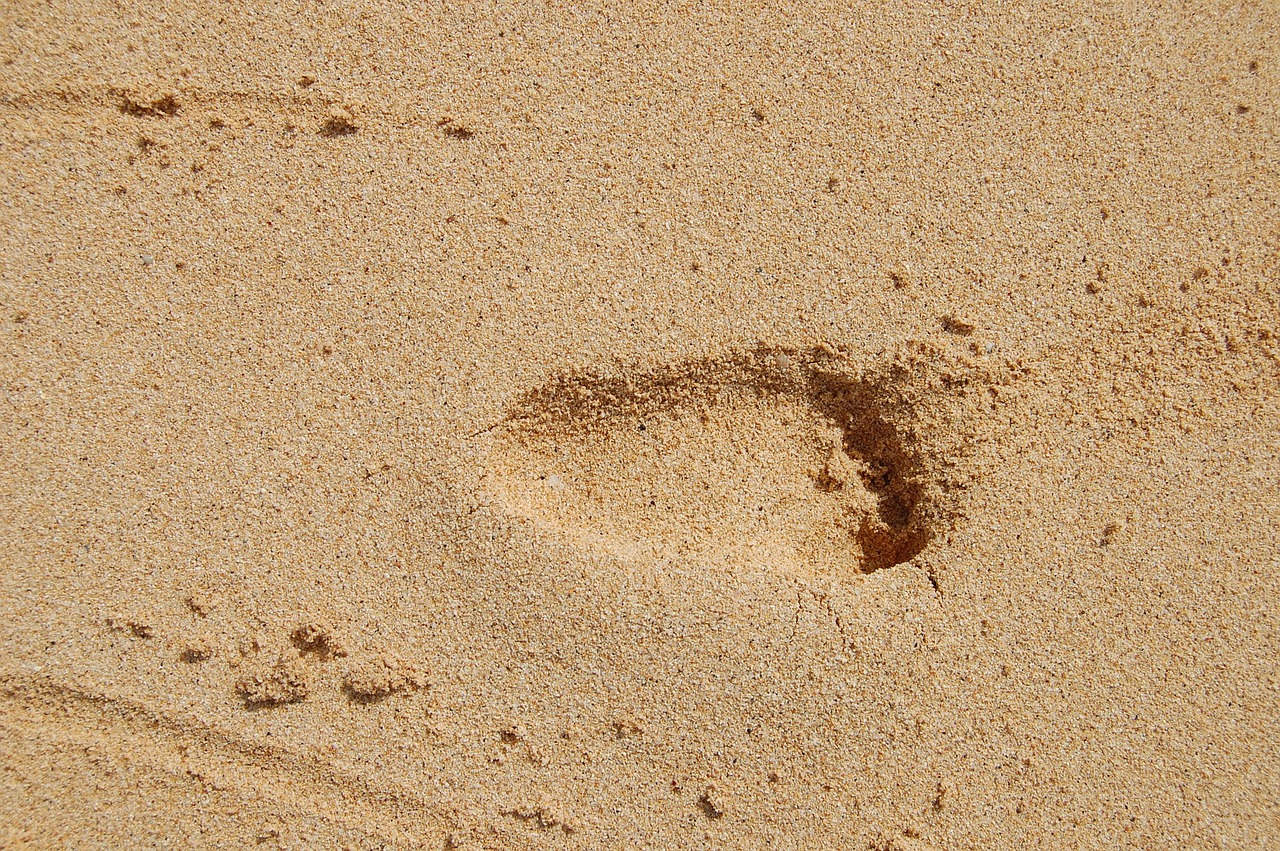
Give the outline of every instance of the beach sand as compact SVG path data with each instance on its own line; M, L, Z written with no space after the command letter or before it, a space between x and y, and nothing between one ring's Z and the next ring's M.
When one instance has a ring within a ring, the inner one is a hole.
M21 2L0 12L0 847L952 849L1268 848L1280 844L1280 10L1276 4L834 4L518 4Z

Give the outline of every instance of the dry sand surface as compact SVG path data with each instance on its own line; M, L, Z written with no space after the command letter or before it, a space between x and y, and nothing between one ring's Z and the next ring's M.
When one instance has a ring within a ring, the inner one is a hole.
M162 3L9 0L0 19L0 847L937 849L1280 848L1280 5L1121 3L614 4Z

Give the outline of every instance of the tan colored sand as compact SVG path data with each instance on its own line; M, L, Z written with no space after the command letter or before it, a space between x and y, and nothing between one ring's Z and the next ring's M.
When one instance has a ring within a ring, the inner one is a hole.
M0 847L581 848L1268 848L1280 844L1280 14L1277 4L681 5L114 4L4 3L0 29Z

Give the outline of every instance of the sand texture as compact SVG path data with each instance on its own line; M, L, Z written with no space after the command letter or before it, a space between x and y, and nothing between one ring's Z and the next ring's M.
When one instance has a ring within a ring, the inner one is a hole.
M1264 849L1280 840L1280 3L559 3L156 3L11 0L0 9L0 848L699 849Z

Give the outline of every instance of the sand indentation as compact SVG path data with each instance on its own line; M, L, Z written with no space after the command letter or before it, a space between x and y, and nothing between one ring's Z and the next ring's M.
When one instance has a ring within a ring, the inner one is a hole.
M882 378L859 375L846 360L825 349L801 350L764 347L724 359L685 362L651 369L562 375L519 399L490 436L489 470L502 507L583 546L604 548L622 557L653 560L742 559L805 572L873 571L906 561L919 552L930 538L928 512L922 509L930 496L917 453L883 414Z

